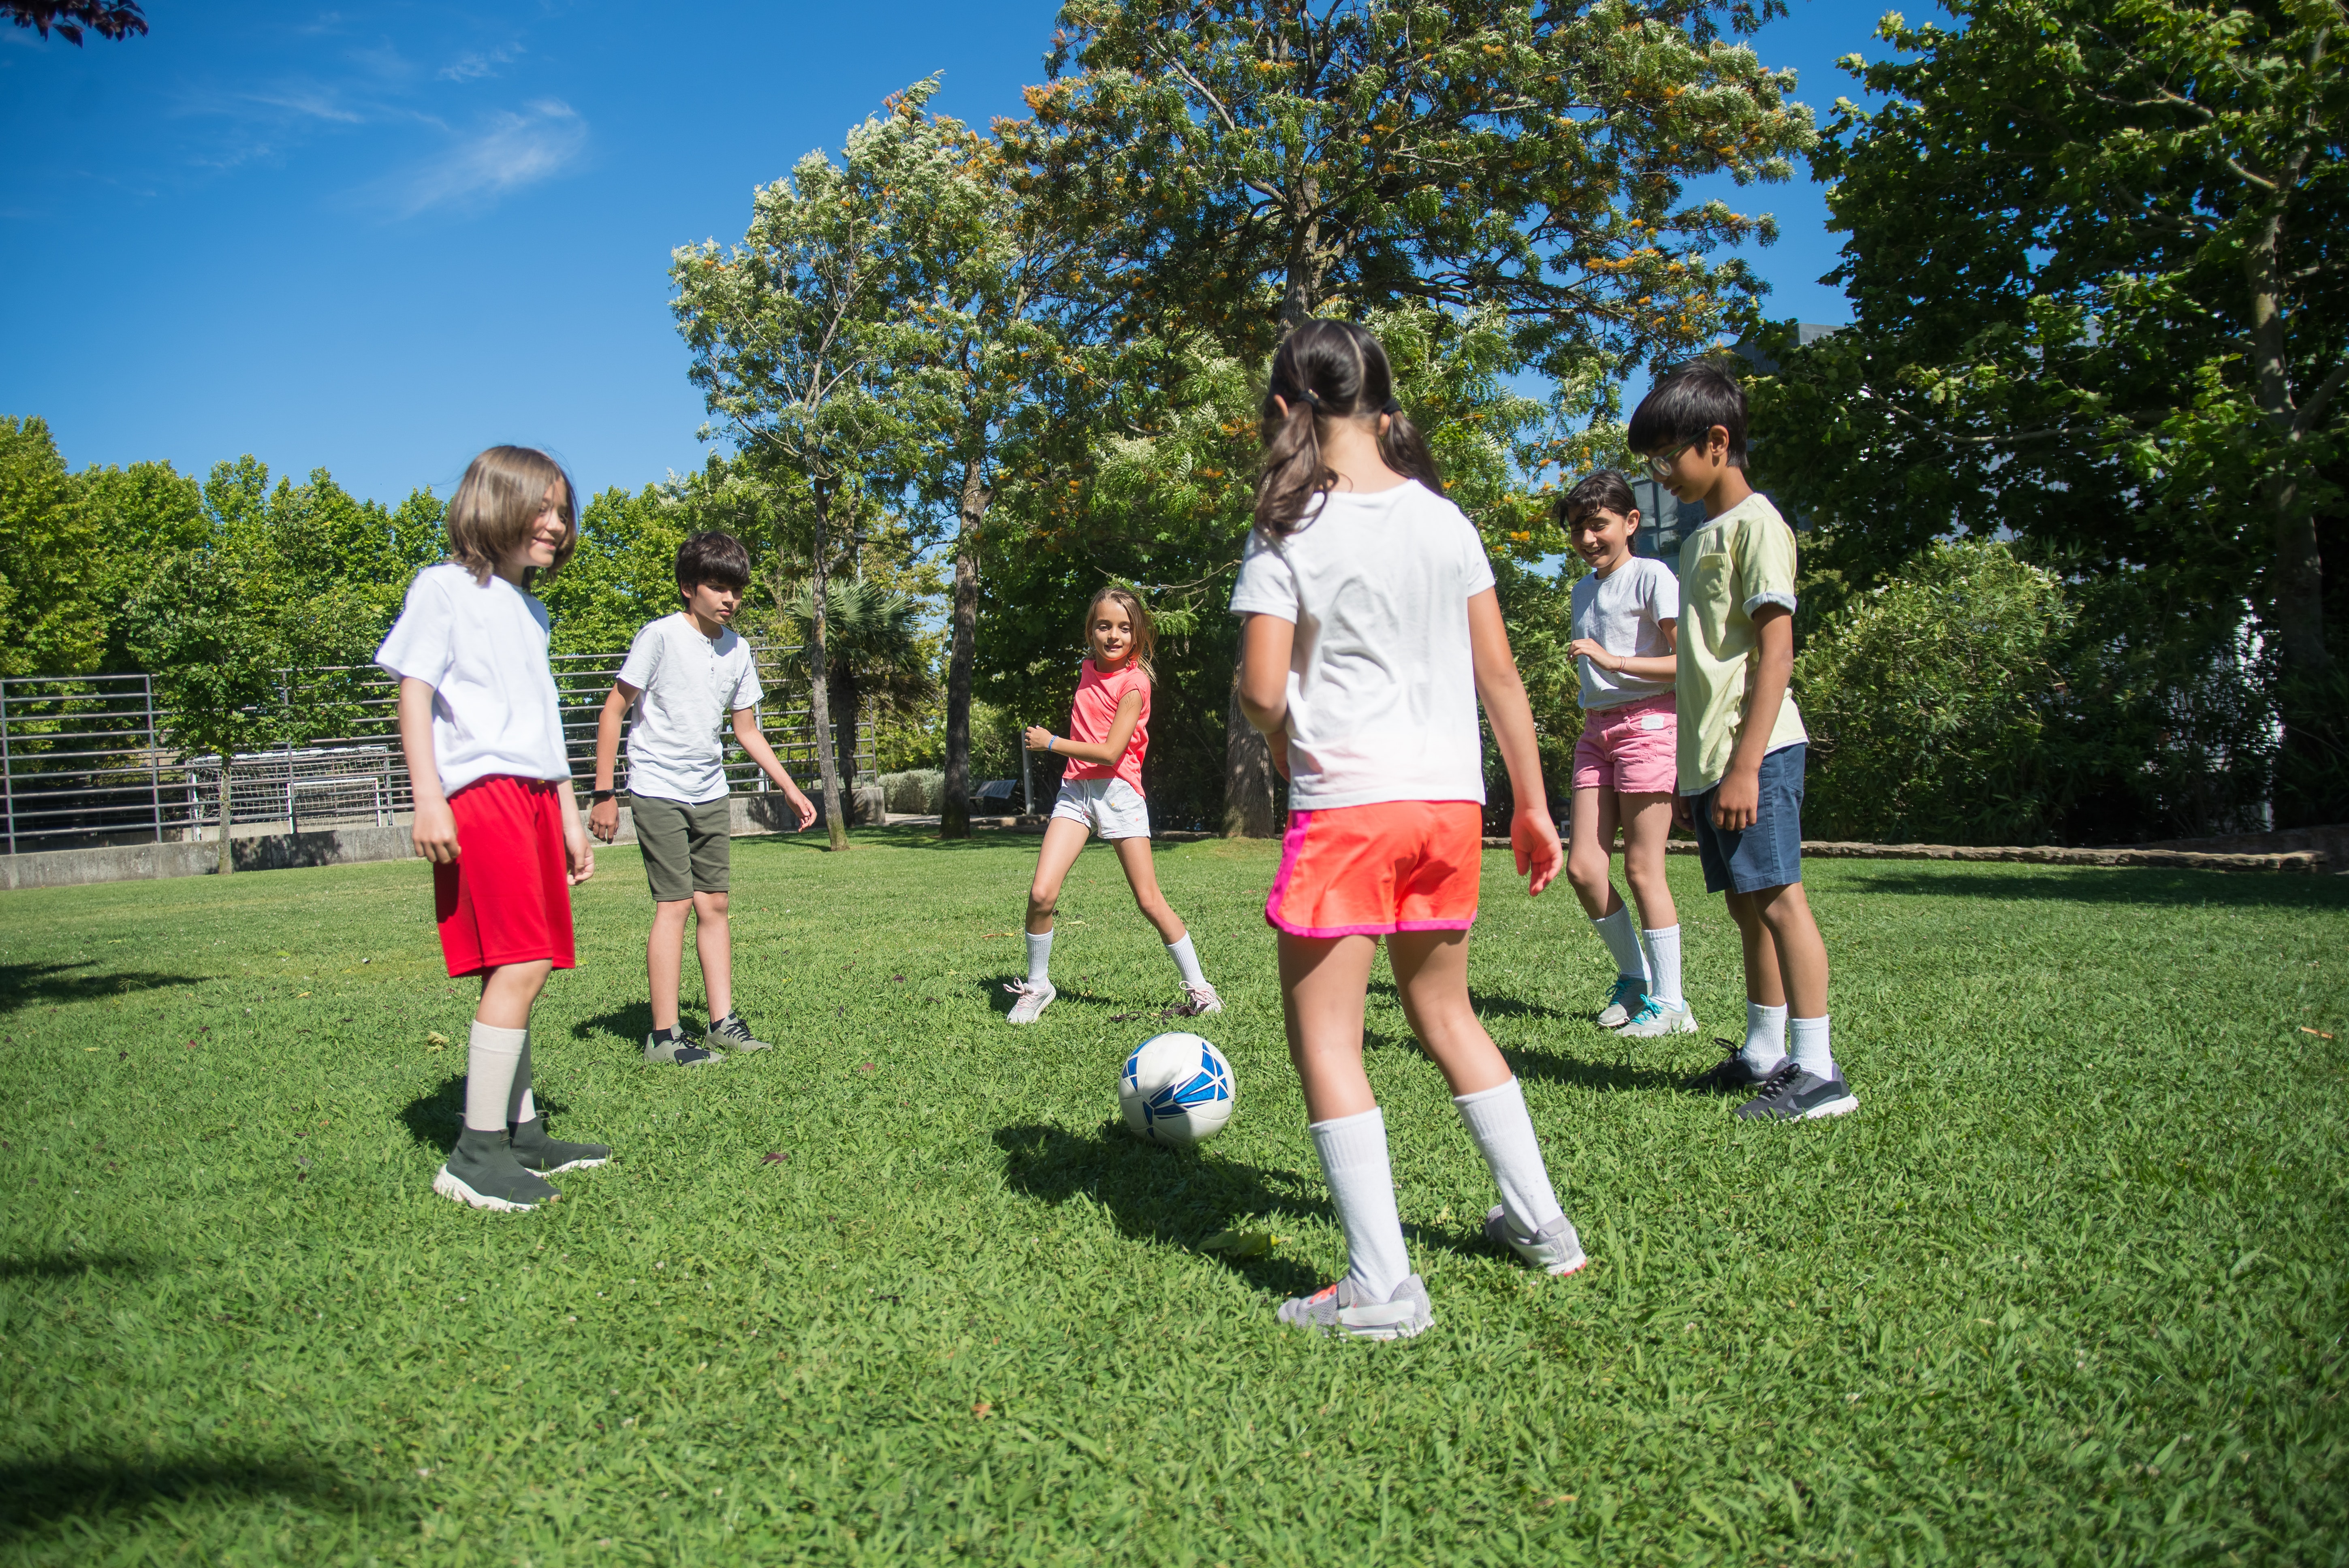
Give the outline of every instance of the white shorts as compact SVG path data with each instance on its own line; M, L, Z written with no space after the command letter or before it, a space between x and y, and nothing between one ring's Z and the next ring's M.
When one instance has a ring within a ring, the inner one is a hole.
M1103 840L1151 837L1145 797L1123 779L1113 778L1103 779L1063 780L1051 814L1052 820L1068 820L1083 823Z

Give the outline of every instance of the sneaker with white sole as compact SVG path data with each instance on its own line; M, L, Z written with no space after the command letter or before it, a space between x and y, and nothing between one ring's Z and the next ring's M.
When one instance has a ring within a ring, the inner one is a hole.
M1833 1078L1824 1078L1799 1070L1789 1057L1788 1065L1770 1076L1756 1097L1738 1108L1734 1114L1741 1119L1807 1119L1843 1116L1857 1109L1857 1101L1838 1071Z
M1009 1014L1009 1022L1018 1025L1032 1024L1038 1020L1043 1011L1057 997L1057 991L1049 981L1041 982L1020 981L1004 985L1004 990L1017 998Z
M535 1116L528 1121L509 1124L509 1146L517 1162L528 1170L543 1175L599 1167L609 1161L612 1150L608 1145L554 1139L546 1133L544 1118Z
M1619 1037L1638 1038L1654 1038L1675 1034L1695 1033L1699 1029L1692 1009L1684 1001L1678 1005L1667 1004L1651 995L1642 998L1637 1009L1617 1034Z
M642 1057L647 1063L695 1067L712 1064L720 1060L719 1054L698 1044L680 1030L675 1037L664 1041L657 1032L647 1036Z
M1185 982L1184 987L1188 1001L1183 1011L1193 1016L1220 1014L1223 1010L1223 1006L1217 994L1212 985L1203 981L1195 985Z
M1490 1209L1484 1223L1488 1239L1509 1247L1530 1264L1552 1275L1568 1275L1583 1267L1588 1261L1572 1223L1562 1212L1528 1238L1516 1233L1501 1205Z
M1413 1336L1433 1326L1433 1320L1425 1287L1420 1276L1412 1274L1400 1283L1384 1303L1363 1300L1350 1278L1345 1278L1312 1295L1289 1299L1278 1309L1278 1322L1325 1335L1333 1331L1352 1337L1382 1341Z
M1610 1029L1621 1027L1630 1021L1634 1012L1646 999L1646 982L1640 977L1619 975L1607 1005L1595 1018L1599 1026Z
M524 1168L512 1151L505 1130L481 1131L466 1128L432 1182L434 1192L474 1208L494 1212L528 1212L560 1197L559 1191L535 1173Z
M737 1011L730 1011L727 1015L712 1023L706 1031L703 1043L705 1047L738 1052L763 1051L771 1048L770 1044L755 1037L747 1023Z

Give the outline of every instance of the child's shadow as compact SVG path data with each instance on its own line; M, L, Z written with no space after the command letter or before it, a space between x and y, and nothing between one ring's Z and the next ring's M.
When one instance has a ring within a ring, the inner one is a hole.
M1610 1092L1678 1089L1685 1074L1670 1070L1634 1065L1628 1061L1587 1060L1569 1056L1533 1050L1514 1045L1503 1047L1503 1056L1520 1078L1542 1080Z
M466 1074L455 1072L432 1089L410 1101L398 1114L416 1144L445 1153L453 1149L461 1130L465 1100ZM568 1106L553 1103L533 1090L538 1114L550 1119L565 1114Z
M572 1026L574 1039L587 1040L607 1035L639 1047L653 1030L652 1016L648 1001L636 1001L582 1020Z

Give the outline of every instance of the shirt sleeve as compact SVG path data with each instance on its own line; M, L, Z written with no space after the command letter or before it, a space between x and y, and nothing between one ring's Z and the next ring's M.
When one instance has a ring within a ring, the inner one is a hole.
M1462 569L1464 584L1464 597L1472 598L1484 591L1496 587L1496 580L1481 538L1473 524L1454 507L1463 549Z
M415 678L437 689L447 676L453 663L453 609L444 586L428 573L419 574L409 588L399 617L378 652L375 663L398 676Z
M1791 611L1796 607L1795 574L1796 557L1793 531L1775 519L1753 519L1743 528L1739 563L1744 611L1750 617L1761 605L1775 604Z
M632 641L629 650L616 678L639 691L647 688L658 667L662 622L654 622L642 627Z
M1680 595L1678 580L1670 568L1660 562L1652 562L1655 569L1648 573L1649 611L1653 620L1660 624L1665 622L1676 622L1680 616Z
M1300 619L1301 606L1293 573L1280 552L1264 542L1261 535L1252 531L1244 554L1229 609L1237 614L1263 614L1295 624Z
M745 646L742 667L730 707L730 713L757 707L765 694L756 669L755 658Z

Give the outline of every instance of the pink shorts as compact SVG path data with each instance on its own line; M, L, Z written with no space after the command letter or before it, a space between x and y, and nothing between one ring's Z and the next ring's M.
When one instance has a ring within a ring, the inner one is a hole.
M1677 786L1676 739L1677 723L1674 696L1666 693L1619 706L1588 711L1573 756L1572 788L1609 789L1620 794L1673 794Z
M1280 865L1265 909L1268 924L1293 935L1321 938L1470 928L1475 917L1482 861L1482 807L1475 801L1394 801L1327 810L1290 811Z

